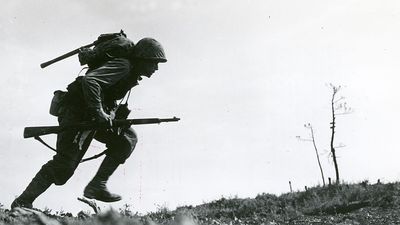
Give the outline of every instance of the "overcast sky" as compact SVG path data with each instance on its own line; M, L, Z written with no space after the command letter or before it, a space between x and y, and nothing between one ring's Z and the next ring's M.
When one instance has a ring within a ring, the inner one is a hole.
M0 9L0 55L2 78L0 91L1 121L3 127L0 131L0 202L8 208L14 197L20 194L42 165L52 157L53 152L32 139L23 139L22 134L24 126L57 125L57 119L48 113L53 91L65 88L78 74L81 68L76 55L42 70L39 64L95 40L99 34L123 31L135 42L144 37L153 37L163 44L168 60L151 79L144 79L133 90L129 103L133 111L130 117L181 117L181 122L135 127L140 140L131 158L114 174L109 183L110 190L123 194L123 201L110 205L117 209L126 203L133 205L133 211L146 212L165 205L172 209L180 205L196 205L225 196L253 197L262 192L278 194L289 191L289 179L296 190L322 183L312 143L299 141L296 136L308 137L308 131L302 125L312 122L326 177L334 177L333 163L329 156L331 83L344 86L339 93L355 111L351 114L337 118L337 143L347 146L337 150L341 178L346 182L356 182L368 179L375 183L378 178L385 182L399 181L400 175L398 137L400 122L399 79L400 71L400 3L396 0L375 1L371 0L305 0L301 1L289 0L273 1L267 0L227 1L163 0L97 1L4 0ZM101 159L82 164L66 185L52 187L35 201L35 207L76 212L90 209L76 200L96 171ZM105 147L99 143L94 143L87 156L96 154ZM55 134L44 137L54 146ZM105 209L111 204L99 204Z

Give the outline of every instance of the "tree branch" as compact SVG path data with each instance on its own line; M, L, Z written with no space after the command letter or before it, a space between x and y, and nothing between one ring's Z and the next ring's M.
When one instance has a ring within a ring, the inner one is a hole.
M337 116L340 115L338 116L345 115L353 113L353 111L350 111L346 112L338 113L334 114Z
M100 211L100 207L98 207L96 203L94 202L96 201L91 201L87 199L83 198L79 198L79 196L77 199L82 202L88 205L94 210L95 214L98 214Z
M345 97L341 96L341 97L333 102L334 103L336 103L340 101L345 99Z

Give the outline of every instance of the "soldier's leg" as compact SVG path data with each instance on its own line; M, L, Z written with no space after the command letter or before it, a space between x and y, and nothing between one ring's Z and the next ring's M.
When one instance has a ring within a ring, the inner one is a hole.
M65 184L68 179L72 176L82 157L84 153L78 149L78 144L74 143L75 138L77 133L72 131L67 131L60 133L57 137L57 154L53 158L53 159L44 164L26 188L20 196L15 199L11 205L11 208L20 207L25 207L32 208L32 204L35 199L49 188L53 183L57 185Z
M24 191L19 197L15 199L10 208L19 207L23 207L32 208L32 204L35 199L49 188L53 183L57 185L62 185L66 183L68 179L72 176L82 157L83 156L73 141L76 135L76 132L64 132L59 134L57 138L57 154L53 158L53 159L44 164L29 184Z
M86 187L84 191L84 196L91 199L95 199L106 202L113 202L121 200L121 196L116 194L111 193L107 188L106 184L109 178L114 172L118 167L119 165L124 163L126 159L130 156L134 149L137 142L137 138L136 134L133 129L130 128L125 130L122 134L118 135L114 133L104 132L99 132L96 137L97 140L101 142L106 143L108 150L107 154L100 166L96 174Z
M50 187L52 183L47 174L44 173L43 168L42 168L31 181L21 195L16 198L11 204L11 208L20 207L32 208L32 204L35 199Z

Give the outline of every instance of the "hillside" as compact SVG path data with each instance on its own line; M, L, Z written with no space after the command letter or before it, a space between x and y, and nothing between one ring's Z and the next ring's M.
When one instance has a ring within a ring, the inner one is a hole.
M135 225L180 224L184 225L219 224L264 224L268 225L289 224L338 224L342 225L359 224L365 225L372 224L400 224L400 183L376 184L371 185L366 182L351 184L333 185L329 187L315 187L303 192L294 192L277 196L270 194L260 194L255 198L242 199L238 198L224 198L197 206L188 206L180 207L175 210L161 209L157 212L146 215L139 215L130 211L129 208L122 209L118 212L110 211L96 215L92 215L82 212L75 217L68 213L60 213L52 214L48 211L43 213L32 210L19 209L12 212L2 207L0 211L0 224L35 224L58 225L63 224L68 225L83 224L130 224Z

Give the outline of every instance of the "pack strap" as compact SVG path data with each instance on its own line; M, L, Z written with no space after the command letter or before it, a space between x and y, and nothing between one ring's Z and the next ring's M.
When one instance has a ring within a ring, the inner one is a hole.
M125 101L124 105L125 104L127 104L131 93L131 88L127 93L120 101L118 104L119 105L123 104L121 103Z

